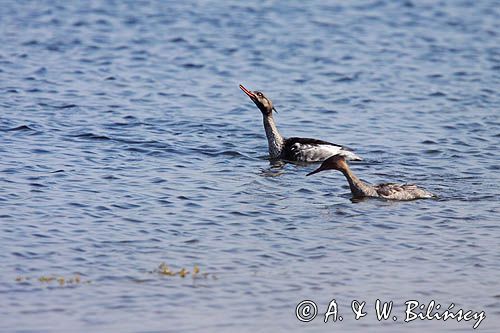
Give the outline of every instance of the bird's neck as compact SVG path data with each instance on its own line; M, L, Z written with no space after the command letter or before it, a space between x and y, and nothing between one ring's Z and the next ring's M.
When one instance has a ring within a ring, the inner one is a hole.
M274 120L272 114L263 116L263 121L266 134L267 137L270 156L272 158L278 158L281 153L283 148L284 140L277 128Z
M346 178L349 184L351 192L354 198L358 198L370 196L378 196L376 190L370 185L366 184L353 174L348 165L341 171Z

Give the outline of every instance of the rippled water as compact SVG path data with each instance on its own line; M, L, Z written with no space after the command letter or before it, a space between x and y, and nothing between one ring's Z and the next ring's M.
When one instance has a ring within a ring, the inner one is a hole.
M404 301L412 299L486 312L480 331L497 333L500 326L499 126L500 90L500 2L494 1L232 2L56 1L4 1L0 7L0 330L6 332L79 331L152 332L183 331L195 332L364 331L471 331L472 322L417 321L403 324ZM402 203L373 200L352 203L346 181L334 172L305 177L315 166L287 164L280 168L269 164L261 114L238 88L239 83L265 92L276 105L278 126L284 135L317 137L352 147L366 161L353 165L354 172L374 183L386 181L415 182L440 195L440 199ZM378 322L372 310L375 299L394 300L398 321ZM321 313L309 324L295 319L295 306L303 299L315 300ZM321 317L332 298L338 301L344 321L324 324ZM164 261L173 270L200 268L198 278L162 275L156 268ZM357 322L349 310L352 299L366 300L369 314ZM49 277L65 277L64 286ZM81 283L66 281L78 275Z

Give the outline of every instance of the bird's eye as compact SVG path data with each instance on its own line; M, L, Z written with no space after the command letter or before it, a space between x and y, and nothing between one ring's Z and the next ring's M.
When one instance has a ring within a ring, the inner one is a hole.
M259 92L257 95L260 97L263 97L263 94Z

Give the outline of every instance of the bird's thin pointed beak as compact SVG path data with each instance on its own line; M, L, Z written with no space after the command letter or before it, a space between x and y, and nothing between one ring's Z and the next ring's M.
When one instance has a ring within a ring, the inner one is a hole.
M240 84L239 86L242 91L246 94L252 99L255 99L256 97L251 91L247 89L242 85Z
M309 176L317 173L324 170L324 169L321 165L320 167L313 171L307 174L306 176Z

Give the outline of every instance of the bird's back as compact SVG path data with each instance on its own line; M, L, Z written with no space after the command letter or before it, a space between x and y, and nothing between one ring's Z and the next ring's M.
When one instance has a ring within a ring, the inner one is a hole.
M321 140L309 138L292 137L285 139L283 150L283 158L287 160L309 162L317 162L326 160L327 158L337 154L344 156L349 160L361 160L361 158L347 148L336 144Z
M410 200L435 197L433 194L426 190L421 188L414 184L404 184L387 183L374 186L375 189L378 195L382 198L394 200Z

